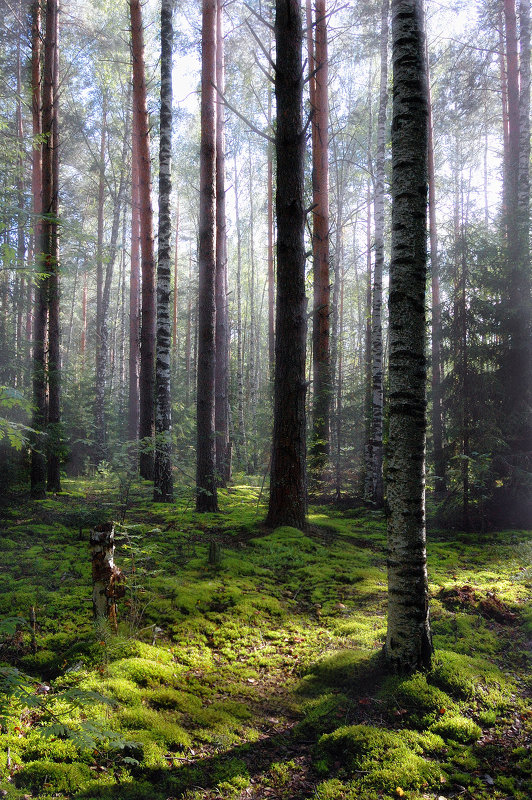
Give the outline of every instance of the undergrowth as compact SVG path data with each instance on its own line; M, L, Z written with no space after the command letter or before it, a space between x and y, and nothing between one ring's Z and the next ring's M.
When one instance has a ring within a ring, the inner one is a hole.
M456 797L526 800L531 791L529 677L531 628L529 547L526 532L502 532L483 540L473 534L429 535L428 555L435 654L431 671L406 678L386 676L381 657L386 630L385 522L380 515L359 510L312 509L305 534L293 528L265 529L259 487L241 486L220 492L220 514L196 515L184 491L175 505L152 504L149 484L132 486L125 518L118 487L100 477L95 481L66 482L63 495L10 508L2 531L0 616L16 622L1 634L0 651L5 690L0 745L0 787L5 797L147 800L267 797L295 800L335 800ZM88 527L105 519L118 519L116 561L127 576L127 594L119 604L119 634L92 625ZM221 564L209 565L208 554L212 540L221 546ZM8 688L16 674L27 695ZM29 623L31 607L36 613L35 631Z

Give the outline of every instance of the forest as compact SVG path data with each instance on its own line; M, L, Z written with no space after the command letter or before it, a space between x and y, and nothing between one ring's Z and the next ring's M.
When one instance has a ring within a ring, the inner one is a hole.
M528 800L532 794L532 273L530 247L530 0L112 0L0 0L0 796L17 800L247 800Z

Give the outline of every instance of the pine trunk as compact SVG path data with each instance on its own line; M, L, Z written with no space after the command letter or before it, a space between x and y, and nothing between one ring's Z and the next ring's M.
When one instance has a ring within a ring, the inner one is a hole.
M389 668L405 674L431 665L432 646L429 618L424 493L425 484L426 374L425 339L427 160L428 128L428 92L425 55L422 0L392 0L393 85L392 156L392 248L389 305L390 322L389 387L389 411L390 419L387 497L389 510L388 525L388 625L385 653Z
M277 104L276 150L277 159L276 204L277 228L277 287L274 416L269 505L267 522L270 526L287 525L304 528L306 520L306 429L305 398L306 394L305 365L307 300L305 296L304 199L304 160L305 138L302 121L302 91L303 87L301 10L299 0L276 0L275 32L276 36L276 64L275 89Z
M224 64L223 15L223 0L217 0L216 65L216 84L217 88L216 109L216 334L215 417L216 443L216 465L218 485L225 486L230 477L228 473L229 418L229 336L227 286L227 233L225 203L225 147L224 124L224 106L222 98L225 88Z
M173 0L162 0L161 11L161 74L160 109L159 187L158 265L157 270L157 346L156 369L156 439L154 473L154 501L167 502L173 500L171 403L170 383L171 361L171 329L170 306L171 284L171 219L170 210L171 176L172 114L172 102Z
M131 212L131 246L129 300L129 358L128 362L129 382L128 413L128 437L130 441L137 441L139 432L139 405L140 323L139 313L140 301L140 216L139 193L138 158L138 140L136 116L133 112L132 117L132 166L131 173L132 177L131 198L132 207Z
M202 0L202 49L201 104L200 185L199 252L198 344L197 371L197 460L196 483L196 511L201 512L217 511L215 418L216 316L215 285L216 281L216 110L215 93L216 71L216 0Z
M35 220L34 231L34 246L37 277L36 282L33 333L33 412L32 427L37 432L33 435L31 459L31 495L39 499L45 496L46 486L46 461L43 437L47 419L45 341L46 337L48 305L47 299L48 289L48 281L44 274L46 270L43 248L42 199L42 163L41 68L41 7L38 1L32 4L32 113L33 127L32 190Z
M328 98L328 57L326 0L315 0L315 35L314 54L309 53L309 62L315 75L310 85L314 87L314 104L310 106L313 112L312 137L313 230L312 234L313 258L313 428L310 452L310 468L314 488L320 488L328 460L330 440L330 411L332 391L329 339L330 329L329 227Z
M153 451L155 380L155 339L156 317L155 288L155 268L153 234L153 215L151 201L151 176L149 142L149 124L147 108L142 17L140 0L130 0L132 56L133 60L133 113L135 117L139 177L140 243L142 267L140 354L139 397L139 437L141 441L139 456L139 466L141 478L153 480Z

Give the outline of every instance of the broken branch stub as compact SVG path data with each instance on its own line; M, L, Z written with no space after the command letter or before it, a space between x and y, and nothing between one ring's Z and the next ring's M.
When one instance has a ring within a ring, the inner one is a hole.
M96 527L90 531L90 544L92 564L93 600L93 612L95 620L108 619L113 629L117 631L117 614L116 601L126 593L124 585L125 579L122 572L114 563L114 523L105 523Z

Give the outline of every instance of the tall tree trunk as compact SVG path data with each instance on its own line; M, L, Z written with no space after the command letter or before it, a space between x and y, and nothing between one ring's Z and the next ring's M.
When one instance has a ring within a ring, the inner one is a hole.
M432 419L433 453L435 475L434 490L437 497L442 495L446 488L445 465L443 443L442 389L441 342L442 338L439 275L438 241L437 230L434 143L432 107L428 66L428 48L426 50L428 85L428 173L430 254L432 301L431 339L432 377L431 381L432 395Z
M106 438L105 401L105 357L102 330L104 323L103 298L104 272L104 223L105 201L105 161L107 141L107 90L102 89L102 115L100 143L98 194L97 233L96 284L96 345L95 349L96 357L94 406L95 451L94 455L96 464L106 458L105 447Z
M215 108L216 58L216 0L202 0L202 49L201 104L200 185L199 252L198 343L197 376L197 460L196 483L196 511L201 512L216 511L218 507L216 483L215 417L216 313L215 289L216 265L216 112Z
M216 468L219 485L225 486L230 477L228 473L230 466L228 458L229 436L229 329L227 287L227 233L225 203L225 147L224 124L224 105L222 99L225 89L223 23L223 0L217 0L216 23L216 84L217 88L216 109L216 330L215 335L216 345L215 405L216 455Z
M242 308L242 250L238 186L238 173L236 152L234 158L234 181L235 203L235 222L237 241L237 274L236 278L237 302L237 413L238 425L237 454L241 465L247 467L247 454L246 433L244 413L243 364Z
M156 440L154 474L154 501L167 502L173 500L171 402L170 383L171 361L171 330L170 307L171 283L171 219L170 210L171 176L172 114L172 73L173 29L172 20L174 0L162 0L161 9L161 78L160 103L159 195L158 261L157 274L157 347L156 370Z
M384 501L383 465L383 354L382 327L382 286L384 262L384 224L386 125L387 102L389 14L389 0L383 0L381 11L380 56L380 81L374 192L375 254L372 293L371 332L372 385L371 423L371 493L369 499L375 507L382 508Z
M312 138L313 230L312 234L313 256L313 418L312 444L310 450L310 471L316 489L322 483L328 459L330 440L330 411L332 391L329 341L330 325L329 229L329 188L328 133L329 118L328 107L328 56L326 0L315 0L315 39L314 58L309 52L309 61L314 71L314 79L311 83L314 87L314 98L312 128Z
M129 383L128 412L128 439L135 442L138 438L139 430L139 410L140 320L139 316L140 304L140 214L139 189L137 116L133 111L132 118L132 166L131 170L132 178L131 199L132 203L131 218L131 255L129 301L129 357L128 361Z
M22 78L21 45L23 29L22 22L22 0L19 0L18 11L17 64L17 97L16 110L18 155L17 164L17 201L18 205L17 220L17 268L20 272L16 282L16 349L15 353L16 357L17 371L16 379L18 384L24 374L25 358L27 350L22 334L24 309L25 305L25 268L26 252L25 225L26 221L24 179L25 172L24 155L24 135L22 109Z
M277 104L276 151L277 159L276 205L277 225L277 287L274 416L269 505L267 523L272 526L287 525L304 528L306 515L306 464L305 365L307 300L305 296L304 199L304 158L305 138L302 120L302 26L299 0L276 0L275 32L276 36L276 64L275 89Z
M388 624L385 653L389 667L398 672L406 673L431 666L432 645L429 619L424 492L425 479L426 379L425 337L427 161L428 127L427 82L424 37L423 8L421 0L392 0L393 85L392 156L392 247L389 305L390 324L389 385L389 409L390 419L387 499L389 508L388 527Z
M48 255L49 286L48 307L48 423L47 427L48 443L47 490L54 492L60 492L60 459L61 443L60 420L60 381L61 373L60 340L59 275L59 235L58 224L59 202L59 143L58 120L59 90L58 13L59 9L57 0L48 0L47 7L44 70L45 91L43 95L43 133L47 138L44 148L43 161L43 171L50 170L51 196L45 200L44 184L47 179L43 176L43 210L49 209L50 219L45 223L49 226ZM46 85L48 78L52 79L50 116L48 116L48 90ZM48 48L50 52L48 61Z
M249 223L249 261L250 267L248 295L249 299L249 341L248 352L249 356L248 365L249 417L248 432L250 441L248 449L249 461L247 469L250 474L256 474L258 466L256 409L257 411L257 369L256 348L258 340L258 326L256 310L256 281L255 258L254 215L254 204L253 161L251 153L251 144L248 139L249 206L250 210Z
M33 414L32 427L37 433L33 435L31 461L31 493L33 497L44 497L46 489L46 461L43 436L47 420L47 392L45 345L48 308L48 280L45 276L45 257L43 249L43 222L41 217L43 208L42 160L41 69L41 6L39 0L32 3L32 124L33 136L32 187L34 222L34 250L37 276L36 280L33 337Z
M187 320L185 340L185 364L186 382L185 405L188 409L190 402L191 374L191 346L192 324L192 254L190 249L189 256L189 267L187 309Z
M151 201L151 177L149 143L149 126L146 97L146 86L142 16L140 0L130 0L131 34L133 65L133 109L137 138L139 173L140 237L142 266L142 297L140 343L139 408L139 437L142 444L139 455L139 467L141 477L148 480L153 479L153 444L154 422L155 368L155 338L156 316L155 289L155 269L153 235L153 215Z
M267 260L268 266L268 353L270 381L273 383L275 358L275 275L274 252L273 181L273 143L268 140L267 151L267 198L268 256ZM271 131L272 121L272 94L271 87L268 87L268 130Z
M173 307L172 330L172 335L173 373L176 376L179 357L178 311L178 301L179 279L178 273L179 255L179 198L177 201L176 213L174 263Z
M371 235L372 225L372 205L371 184L368 177L366 192L366 206L367 210L366 223L366 265L364 325L364 366L365 370L364 391L364 405L365 439L366 443L365 451L364 498L366 502L372 503L373 472L372 433L372 355L371 351L372 341L372 239ZM370 108L370 120L367 157L368 165L368 174L372 174L373 169L371 153L371 105Z

